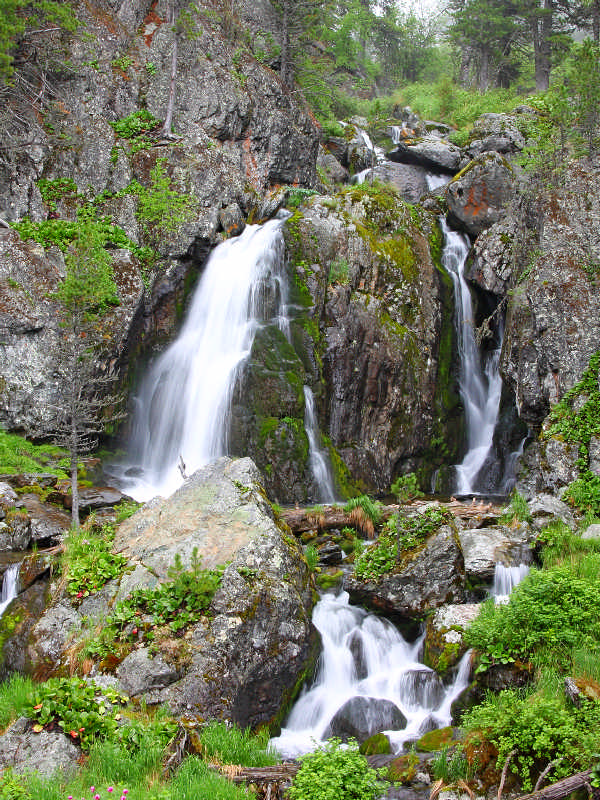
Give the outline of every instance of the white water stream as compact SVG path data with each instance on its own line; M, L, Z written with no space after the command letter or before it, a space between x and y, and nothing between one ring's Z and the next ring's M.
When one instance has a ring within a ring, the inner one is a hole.
M478 491L478 477L492 449L494 431L498 419L502 382L498 367L500 352L500 347L490 353L483 360L475 340L473 311L470 291L464 275L465 264L470 247L468 237L450 229L442 217L441 222L444 239L442 262L453 279L455 298L455 322L457 333L459 365L459 386L464 408L467 440L467 450L461 464L456 465L456 483L455 492L459 494L472 494Z
M320 441L320 433L315 408L314 395L310 387L304 386L305 411L304 422L305 429L309 443L309 462L315 481L318 493L317 502L324 503L332 503L336 501L333 476L328 456Z
M18 580L20 568L20 562L9 566L6 570L3 576L1 593L0 594L0 618L8 606L17 595L18 589Z
M121 466L118 476L122 490L141 502L157 495L169 496L183 481L182 465L188 476L204 464L226 453L231 397L241 366L250 353L256 330L265 322L276 322L286 335L290 334L287 313L287 283L284 273L284 243L281 231L282 220L272 220L262 225L248 225L240 236L225 241L212 252L195 293L185 322L178 337L156 361L147 374L136 398L129 449L129 463Z
M450 724L450 708L453 701L468 685L470 666L469 653L462 660L450 686L444 686L438 675L418 660L423 637L412 644L408 644L389 621L349 604L347 592L337 595L325 594L314 609L313 620L322 637L323 648L313 686L305 690L295 705L280 736L270 742L284 757L293 757L311 750L331 735L330 724L337 711L352 697L385 699L394 703L408 720L404 730L387 732L394 749L400 750L405 742L414 740L426 731ZM371 720L376 733L378 729L376 716Z
M499 563L496 564L493 583L490 593L497 604L503 604L508 602L509 596L513 589L528 575L530 570L529 566L523 563L513 566L507 567Z

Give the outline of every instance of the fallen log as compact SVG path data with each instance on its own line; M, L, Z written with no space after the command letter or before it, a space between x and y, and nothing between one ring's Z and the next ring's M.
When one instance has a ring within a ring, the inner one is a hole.
M296 762L283 762L283 763L265 767L257 767L251 768L245 767L236 767L235 770L231 770L227 767L221 767L220 771L235 783L250 783L264 785L262 784L279 783L290 780L294 777L300 768L300 764Z
M359 509L346 513L341 506L332 505L314 508L290 508L282 509L280 513L281 518L290 528L294 534L299 535L311 530L324 531L346 527L352 527L365 531L364 522L361 524ZM448 510L456 517L463 519L484 521L499 516L503 510L489 503L477 502L465 503L455 500L438 504L443 508ZM409 504L401 506L397 504L385 505L381 506L380 510L382 523L403 509L407 514L430 501L416 500Z
M578 789L585 789L590 797L596 798L600 797L600 789L592 789L590 782L591 774L591 769L587 771L562 779L544 788L516 798L516 800L562 800Z

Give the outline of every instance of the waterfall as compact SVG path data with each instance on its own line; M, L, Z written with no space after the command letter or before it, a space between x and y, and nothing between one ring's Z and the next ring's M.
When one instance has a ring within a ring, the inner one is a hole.
M304 386L305 410L304 424L309 444L309 461L312 473L314 477L318 493L317 501L327 503L335 502L335 491L331 468L327 454L320 444L320 435L316 413L313 393L309 386Z
M407 724L403 730L387 732L393 747L398 751L406 741L414 740L426 731L450 724L450 708L453 701L468 685L470 666L469 653L463 658L450 685L445 686L435 672L417 660L423 637L412 644L408 644L388 620L349 604L347 592L338 595L325 594L313 610L313 622L321 634L323 648L313 686L303 693L293 708L280 736L270 741L275 749L285 757L293 757L311 750L330 736L330 724L336 713L347 701L355 697L389 700L406 716Z
M530 570L529 566L523 563L516 566L507 567L499 563L495 567L493 583L490 594L494 598L497 604L507 603L510 594L515 587L528 575Z
M229 416L232 393L241 367L250 353L256 330L264 322L274 322L289 336L287 313L287 283L284 273L284 244L281 228L283 220L272 220L262 225L248 225L240 236L223 242L211 254L194 295L187 317L177 338L155 362L144 379L134 404L128 462L113 470L124 491L142 502L158 494L169 496L182 483L184 473L191 474L199 467L221 455L227 454Z
M9 566L6 570L3 576L1 593L0 594L0 618L8 606L17 595L18 593L18 582L20 567L20 562Z
M464 275L465 264L470 247L469 238L450 229L443 218L441 222L445 242L442 257L442 263L451 276L454 285L455 303L455 323L457 332L459 365L459 386L464 408L467 443L467 450L462 463L455 466L457 478L455 492L462 495L477 493L481 480L481 471L492 450L494 429L498 418L502 383L499 368L500 346L488 354L483 361L475 340L472 302L468 285Z

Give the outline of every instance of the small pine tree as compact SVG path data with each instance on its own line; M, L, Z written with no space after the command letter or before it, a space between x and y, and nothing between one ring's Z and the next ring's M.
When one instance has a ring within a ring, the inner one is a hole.
M121 398L109 392L118 377L113 369L102 372L100 357L105 346L105 334L102 318L107 309L119 303L110 255L104 248L104 238L98 226L89 213L80 215L78 234L65 258L66 276L54 295L59 304L60 326L60 342L56 352L55 373L58 386L58 399L54 409L54 424L57 442L69 450L72 499L72 522L75 529L79 524L78 464L80 457L92 449L104 427L102 416L104 408L116 404Z

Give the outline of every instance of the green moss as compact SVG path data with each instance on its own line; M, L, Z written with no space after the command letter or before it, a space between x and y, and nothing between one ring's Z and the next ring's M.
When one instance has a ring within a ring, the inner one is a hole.
M388 766L387 779L395 783L409 784L414 779L419 762L418 756L413 752L400 756L392 761Z
M387 736L383 733L377 733L369 738L360 745L359 750L360 753L367 756L374 755L389 754L392 752L390 742Z
M431 731L423 735L416 743L416 749L425 752L433 752L441 750L444 746L452 743L454 739L454 731L452 727L447 727Z
M317 575L316 582L321 589L326 590L334 587L341 583L344 575L343 570L334 570L330 572L323 572Z

